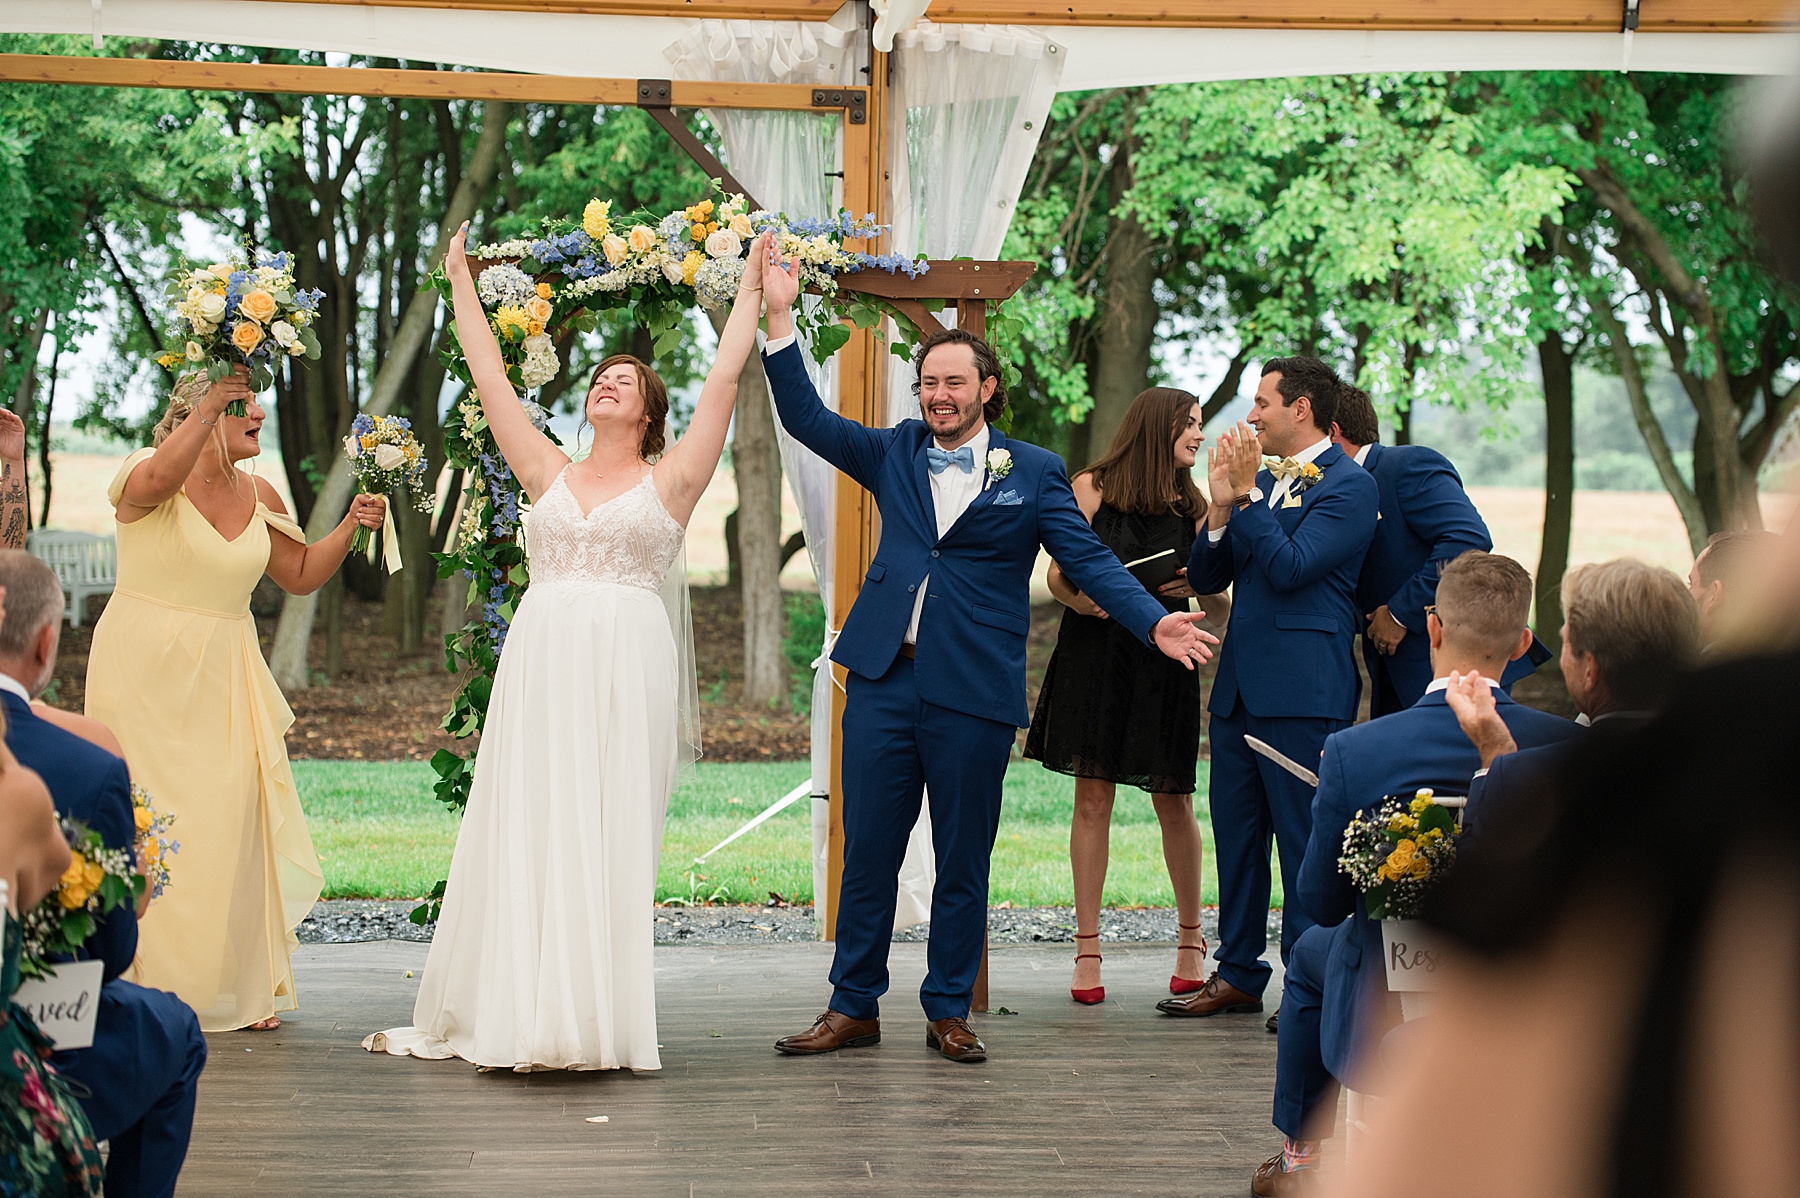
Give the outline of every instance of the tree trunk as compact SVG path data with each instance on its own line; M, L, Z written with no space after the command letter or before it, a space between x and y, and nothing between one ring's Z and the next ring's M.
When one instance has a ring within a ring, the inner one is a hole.
M768 388L759 359L753 356L740 373L733 429L732 452L738 499L736 522L738 554L741 565L744 630L744 695L746 702L769 702L781 699L788 691L787 665L783 651L784 607L779 579L783 543L781 533L781 461ZM712 314L716 329L724 326L723 312Z
M59 330L53 355L52 368L42 412L39 453L40 469L43 481L42 500L37 527L42 528L48 527L53 487L53 467L51 451L53 412L60 370L60 359L68 338ZM26 514L29 523L29 498L27 493Z
M1094 404L1088 416L1088 453L1096 458L1106 454L1133 398L1148 386L1155 330L1159 314L1154 292L1156 277L1155 246L1133 210L1120 208L1134 181L1133 157L1136 145L1128 114L1125 134L1116 149L1108 184L1113 213L1105 247L1104 284L1095 369L1090 381Z
M1540 552L1536 576L1536 635L1554 654L1560 651L1563 618L1559 589L1567 569L1571 539L1575 457L1574 440L1573 351L1567 348L1558 332L1545 332L1537 346L1542 375L1546 418L1545 501Z
M46 307L38 312L19 354L23 369L11 403L13 413L29 423L36 382L37 359L50 317L50 309Z
M1222 379L1202 404L1202 425L1208 423L1237 397L1245 371L1250 359L1249 350L1243 347L1233 356Z
M433 288L422 288L415 293L396 332L389 355L378 370L365 411L381 415L389 414L403 399L414 361L431 341L439 297ZM510 104L491 100L484 103L483 129L467 171L458 185L440 225L430 260L440 259L451 236L464 220L469 219L494 182L504 149ZM308 685L307 654L315 609L315 597L291 595L285 600L270 655L270 667L283 689L305 689ZM305 527L309 543L328 533L341 520L353 493L354 481L342 457L335 458Z
M1705 515L1696 493L1681 476L1666 438L1650 404L1641 367L1622 321L1610 307L1602 303L1589 305L1596 323L1608 339L1611 352L1625 388L1635 421L1665 488L1674 500L1686 528L1692 550L1697 556L1709 536Z

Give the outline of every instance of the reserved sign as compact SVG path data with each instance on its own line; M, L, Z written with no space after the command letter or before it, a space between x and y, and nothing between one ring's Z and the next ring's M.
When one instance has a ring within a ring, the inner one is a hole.
M105 963L95 960L59 964L51 977L23 981L12 1001L28 1012L43 1032L51 1038L57 1050L83 1049L92 1046Z
M1382 920L1385 974L1389 991L1396 993L1431 991L1441 988L1442 982L1437 975L1455 960L1455 950L1436 931L1419 920Z

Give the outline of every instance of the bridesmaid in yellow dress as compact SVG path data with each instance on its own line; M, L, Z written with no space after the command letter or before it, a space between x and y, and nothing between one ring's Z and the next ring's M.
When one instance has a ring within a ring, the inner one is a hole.
M379 528L386 508L381 497L358 496L338 528L310 547L272 485L234 465L257 456L263 416L241 372L211 385L201 373L179 382L150 448L132 453L108 489L117 521L118 585L94 631L87 677L86 712L116 733L134 777L176 821L173 832L180 845L168 889L140 923L140 945L130 980L175 993L195 1009L205 1032L279 1026L277 1013L297 1007L290 960L296 929L320 893L322 877L291 774L283 739L294 718L261 654L248 599L264 572L291 593L312 593L340 567L356 527ZM233 399L247 402L243 418L222 414Z

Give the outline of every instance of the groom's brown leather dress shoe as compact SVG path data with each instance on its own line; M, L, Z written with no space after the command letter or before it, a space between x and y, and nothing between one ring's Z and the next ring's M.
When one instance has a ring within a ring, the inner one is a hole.
M857 1020L834 1010L828 1010L816 1019L812 1027L805 1032L782 1038L774 1046L778 1052L790 1055L816 1055L848 1047L852 1048L872 1046L880 1042L879 1020Z
M928 1047L939 1052L949 1060L964 1063L984 1062L987 1056L984 1045L963 1018L952 1017L928 1023L926 1041Z
M1157 1009L1164 1014L1181 1017L1203 1017L1223 1013L1260 1013L1264 1008L1260 999L1236 988L1223 980L1215 970L1199 990L1185 996L1166 999L1157 1004Z
M1257 1168L1253 1175L1251 1192L1259 1198L1287 1198L1316 1192L1318 1179L1316 1166L1302 1169L1292 1172L1283 1172L1281 1168L1282 1154L1278 1153Z

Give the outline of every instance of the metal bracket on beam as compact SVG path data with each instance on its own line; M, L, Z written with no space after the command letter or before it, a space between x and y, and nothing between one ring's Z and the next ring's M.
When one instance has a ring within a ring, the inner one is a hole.
M867 88L814 88L812 95L812 107L817 108L844 108L848 124L859 125L867 123Z
M1639 27L1639 8L1640 0L1624 0L1624 5L1621 32L1626 33L1635 32Z
M636 89L636 104L654 119L676 143L709 177L718 179L727 193L742 194L751 211L762 207L750 193L672 111L672 81L665 79L638 79Z

